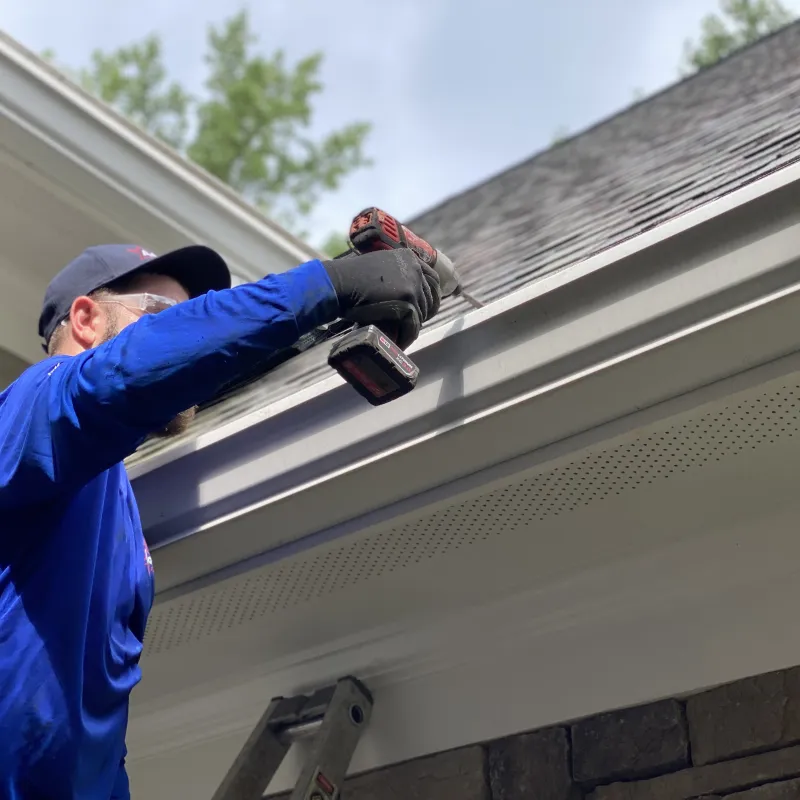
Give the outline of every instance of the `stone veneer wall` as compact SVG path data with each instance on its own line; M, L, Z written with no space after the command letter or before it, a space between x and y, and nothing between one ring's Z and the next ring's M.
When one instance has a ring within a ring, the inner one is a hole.
M688 800L695 798L742 800L800 800L800 667L745 679L685 698L664 700L563 725L428 756L349 778L343 792L344 800L583 800Z

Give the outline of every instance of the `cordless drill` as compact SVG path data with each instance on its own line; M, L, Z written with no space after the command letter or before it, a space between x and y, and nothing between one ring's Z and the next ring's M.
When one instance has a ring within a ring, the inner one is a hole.
M383 331L379 326L370 325L356 328L340 339L331 349L327 363L375 407L407 394L415 387L419 374L419 369L394 341L387 325ZM364 210L354 218L350 226L349 237L352 249L361 254L374 251L404 248L410 249L439 276L442 297L458 294L476 308L484 305L462 290L453 262L447 256L434 248L384 211L373 207Z

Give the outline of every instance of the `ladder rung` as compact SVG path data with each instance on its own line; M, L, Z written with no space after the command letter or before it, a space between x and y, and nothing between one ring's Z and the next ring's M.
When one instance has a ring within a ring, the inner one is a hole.
M309 738L319 731L323 722L323 717L319 717L311 720L293 725L279 732L279 735L281 739L290 743Z
M262 796L278 769L292 743L300 739L314 737L309 758L303 769L290 800L338 800L340 789L361 734L370 719L373 701L369 690L355 678L347 677L339 680L336 684L317 691L310 696L300 695L288 698L274 698L254 729L214 796L213 800L256 800Z
M315 691L311 696L299 695L287 698L280 697L274 698L271 702L277 704L271 718L271 727L276 731L290 728L312 720L322 719L334 695L337 684Z

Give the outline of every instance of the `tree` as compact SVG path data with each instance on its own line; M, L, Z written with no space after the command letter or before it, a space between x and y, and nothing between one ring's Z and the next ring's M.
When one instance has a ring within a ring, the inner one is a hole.
M709 67L739 48L752 43L784 26L793 20L794 14L778 0L720 0L720 14L709 14L702 20L700 37L697 43L688 39L684 46L684 56L682 71L687 74Z
M550 146L554 147L566 141L570 136L569 129L564 125L560 125L553 134L551 138Z
M349 239L345 234L337 233L332 233L324 242L319 249L330 258L334 258L350 249L350 243Z
M307 133L313 117L312 99L324 89L319 76L322 56L317 52L291 65L281 49L268 56L258 53L248 14L243 10L218 26L210 26L207 40L205 93L199 99L168 78L161 41L155 33L142 41L108 53L96 50L77 77L83 87L227 184L260 209L292 228L313 209L323 192L337 189L346 175L371 163L363 152L370 125L357 121L316 140Z
M79 70L79 80L84 89L97 96L126 116L137 125L178 150L185 146L189 123L189 114L193 99L179 84L167 81L161 42L156 35L150 35L140 43L121 48L110 54L95 50L90 57L90 66Z

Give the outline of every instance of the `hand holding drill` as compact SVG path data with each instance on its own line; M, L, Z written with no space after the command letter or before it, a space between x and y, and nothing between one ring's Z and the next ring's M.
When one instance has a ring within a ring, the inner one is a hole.
M352 222L350 231L351 251L324 264L339 299L341 318L357 323L356 329L343 337L332 349L328 361L337 372L373 405L379 405L408 393L416 386L419 370L402 350L417 339L423 324L438 312L442 297L460 293L474 308L483 305L462 290L458 276L450 259L413 233L395 219L379 209L371 208L362 212Z
M417 339L423 323L428 321L438 312L441 300L440 279L436 272L410 251L397 249L368 252L362 255L352 254L324 263L339 300L341 318L362 325L375 325L391 337L400 348L405 348Z

